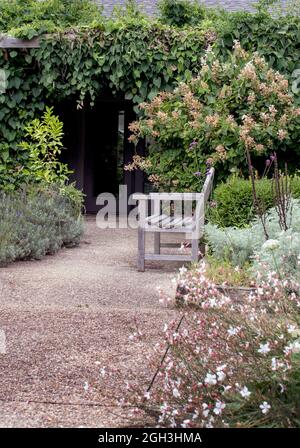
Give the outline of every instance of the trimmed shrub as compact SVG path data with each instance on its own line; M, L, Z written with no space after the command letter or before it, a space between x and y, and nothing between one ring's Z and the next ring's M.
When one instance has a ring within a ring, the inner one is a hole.
M246 227L254 218L255 214L255 210L253 206L253 199L251 181L234 176L226 182L219 184L214 191L214 200L209 212L209 219L211 223L216 224L220 227ZM272 189L272 180L264 178L256 181L256 186L258 199L263 206L265 210L270 209L274 204ZM295 175L289 178L291 192L293 198L300 198L300 177Z
M54 185L46 185L41 184L23 187L24 189L13 192L0 192L0 266L16 260L31 259L39 259L48 254L55 254L62 246L71 247L78 244L83 230L83 224L81 215L82 199L82 194L72 186L59 187Z

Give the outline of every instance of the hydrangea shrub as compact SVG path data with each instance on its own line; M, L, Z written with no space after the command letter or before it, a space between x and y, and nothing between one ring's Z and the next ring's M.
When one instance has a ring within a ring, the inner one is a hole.
M172 92L162 92L149 103L139 105L144 112L144 117L131 124L131 141L136 142L143 136L149 140L149 154L146 164L146 171L154 183L164 189L187 190L199 190L198 172L205 172L206 164L215 165L220 178L231 172L242 171L246 168L245 149L251 150L258 158L275 150L279 155L283 152L295 152L295 140L300 121L300 108L295 107L293 95L290 93L288 80L284 76L270 68L264 59L256 53L250 54L243 50L237 41L232 53L226 62L221 62L210 48L203 59L199 76L192 78L188 82L182 83Z

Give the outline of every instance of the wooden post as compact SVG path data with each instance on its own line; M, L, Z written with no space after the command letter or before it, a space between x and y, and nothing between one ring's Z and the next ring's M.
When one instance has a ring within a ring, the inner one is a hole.
M161 237L160 233L155 233L154 236L154 254L160 254L160 248L161 240L160 242ZM161 213L161 202L159 199L153 201L154 203L154 215L160 215Z
M199 250L200 252L201 258L204 258L206 254L206 247L205 242L203 237L200 242Z
M192 262L198 262L199 260L199 240L197 239L192 239Z

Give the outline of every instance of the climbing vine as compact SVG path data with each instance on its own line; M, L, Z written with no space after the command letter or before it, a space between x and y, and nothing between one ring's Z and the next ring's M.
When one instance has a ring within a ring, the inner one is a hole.
M0 184L20 182L27 155L19 146L24 126L42 112L46 105L55 105L67 98L71 98L78 102L78 107L92 106L99 96L108 93L133 101L137 113L139 104L151 100L161 91L172 91L179 81L188 81L201 70L201 59L209 45L214 45L224 59L236 38L260 43L257 47L262 53L266 52L272 37L266 36L262 39L263 27L259 29L259 20L249 15L227 15L229 23L216 30L211 20L204 20L192 26L174 27L160 21L144 17L133 9L126 13L117 15L112 19L104 19L94 3L89 0L49 0L41 2L36 0L0 0L0 33L27 39L40 35L40 47L32 49L2 49L0 61ZM281 30L270 18L262 23L273 23L273 34L285 50L279 51L277 60L267 62L292 77L291 73L297 66L296 60L299 56L299 20L285 18L286 24ZM4 77L7 83L3 88Z
M46 32L53 32L75 26L86 26L90 25L96 21L103 21L101 11L93 1L89 0L0 0L0 29L2 33L6 33L13 36L21 37L30 39Z
M14 182L24 161L24 153L19 149L18 144L25 123L33 119L35 115L43 110L46 104L56 104L61 100L72 97L77 100L79 108L88 103L92 105L97 97L106 91L132 101L135 105L154 98L160 90L172 90L180 79L190 79L197 71L205 49L215 38L215 32L196 29L178 30L154 23L130 20L126 22L112 22L87 28L83 27L53 33L42 36L40 40L40 48L33 49L3 50L3 56L0 62L0 69L5 70L7 81L6 91L0 97L0 183Z

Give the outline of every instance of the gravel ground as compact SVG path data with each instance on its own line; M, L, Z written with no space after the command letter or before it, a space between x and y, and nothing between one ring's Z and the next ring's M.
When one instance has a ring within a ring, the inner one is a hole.
M123 396L126 380L147 384L153 373L146 364L145 355L153 350L154 344L160 340L163 324L176 316L176 311L164 307L160 304L157 290L158 286L172 296L175 292L170 285L176 266L152 264L143 274L136 271L136 232L131 230L101 230L96 227L94 218L88 218L86 225L86 231L80 247L72 249L64 249L55 256L49 256L41 261L18 262L0 270L0 330L5 330L7 346L5 354L0 354L0 427L121 427L129 424L129 410L117 408L117 400ZM105 366L109 370L114 367L119 372L109 381L102 379L99 369ZM129 337L138 327L145 335L140 341L130 342ZM87 381L89 385L88 391L83 387Z

